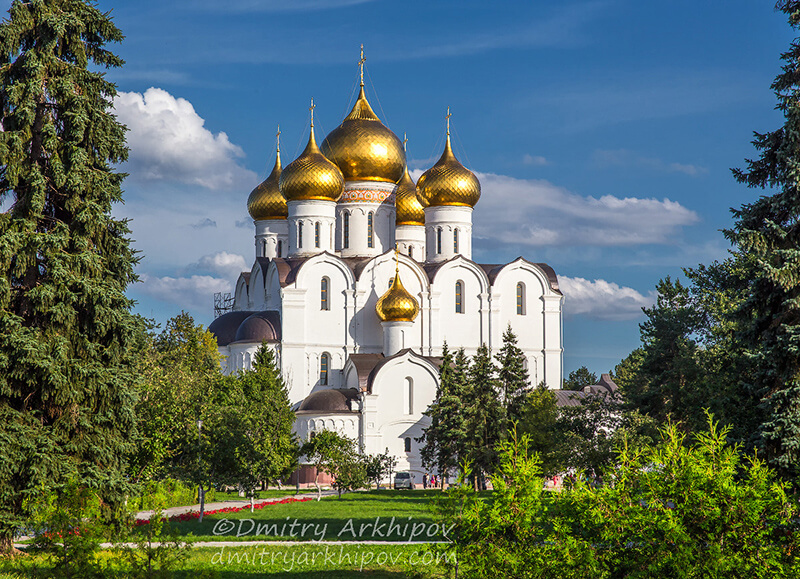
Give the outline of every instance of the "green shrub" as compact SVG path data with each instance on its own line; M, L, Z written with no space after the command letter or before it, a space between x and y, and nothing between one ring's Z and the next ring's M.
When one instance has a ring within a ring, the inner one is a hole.
M767 578L800 576L797 501L790 498L771 470L760 460L742 459L737 449L726 445L727 428L721 430L709 419L708 431L688 440L672 425L662 430L660 443L634 451L624 446L619 450L613 475L605 486L594 488L579 478L574 487L558 492L543 491L539 458L528 454L526 436L500 445L501 465L492 480L495 490L491 501L482 500L467 484L449 491L436 508L454 528L450 535L454 542L444 549L456 552L459 577L500 576L510 578L631 578Z
M168 508L173 507L199 504L198 487L194 485L188 485L180 481L172 479L165 479L160 481L148 481L141 483L141 493L137 496L128 498L128 509L133 512ZM206 493L206 502L213 502L216 497L216 491L210 488Z

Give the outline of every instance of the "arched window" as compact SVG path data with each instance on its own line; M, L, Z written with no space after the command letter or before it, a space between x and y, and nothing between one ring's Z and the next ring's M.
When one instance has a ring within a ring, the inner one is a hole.
M516 286L516 313L519 315L525 315L525 287L523 283L519 282Z
M311 431L310 436L310 440L313 440L315 438L316 434L316 432L315 431Z
M267 240L265 239L263 240L262 241L262 257L265 257L267 252Z
M404 410L407 415L412 415L414 411L413 379L410 377L405 377L404 400Z
M437 229L437 238L436 242L437 250L437 254L441 254L442 252L442 228L440 227L438 228Z
M404 440L404 448L405 452L411 452L411 438L407 436Z
M367 244L369 248L374 248L374 216L373 212L369 212L367 216Z
M320 385L328 385L328 378L330 362L330 355L327 353L323 353L320 358Z
M321 279L320 294L321 306L320 310L326 311L330 310L329 293L329 280L326 276Z
M302 221L298 221L298 248L302 248L303 246L303 223Z
M320 247L320 223L316 221L315 226L315 247L318 248Z
M350 230L350 213L346 211L343 215L343 248L349 248Z
M277 243L277 257L283 257L282 246L282 240L278 240Z
M453 239L454 241L454 253L458 254L459 250L459 230L455 229L453 233L454 235Z
M408 250L408 255L413 258L413 246L409 245Z
M464 313L464 305L463 301L464 285L462 281L457 281L455 285L455 313Z

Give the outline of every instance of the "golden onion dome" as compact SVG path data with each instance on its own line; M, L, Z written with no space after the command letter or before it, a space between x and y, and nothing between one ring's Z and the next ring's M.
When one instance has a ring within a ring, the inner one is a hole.
M342 172L346 181L375 181L395 183L401 179L405 166L405 155L402 144L398 137L382 123L367 101L362 83L358 98L352 110L340 125L328 134L321 146L322 153L338 166Z
M276 161L273 169L269 176L250 193L247 202L247 209L253 220L273 220L286 219L288 215L287 203L279 189L279 180L282 170L281 166L280 151L279 146L276 155Z
M396 321L413 322L419 311L419 306L417 301L402 285L399 274L399 270L396 270L396 274L389 289L378 301L376 305L376 312L381 321L387 322L392 321Z
M279 186L280 192L287 201L312 200L337 201L341 197L344 187L344 178L339 168L322 154L315 140L313 118L313 103L310 134L308 145L300 156L289 164L282 172L279 179Z
M458 161L452 152L449 125L449 108L448 110L448 124L446 144L443 154L434 166L421 175L417 183L417 196L423 207L436 206L464 206L475 207L480 197L481 191L479 181L475 175Z
M406 225L417 226L424 226L425 222L424 210L416 195L416 186L409 174L407 166L399 183L396 192L396 226Z

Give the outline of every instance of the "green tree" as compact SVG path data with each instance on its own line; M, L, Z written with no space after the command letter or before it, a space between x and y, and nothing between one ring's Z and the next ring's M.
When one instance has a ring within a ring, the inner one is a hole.
M443 347L442 360L439 370L440 374L436 397L424 414L429 417L430 423L417 440L422 446L420 452L423 464L428 468L439 473L443 488L444 477L452 470L458 468L459 460L464 458L464 442L466 435L466 420L463 404L463 396L466 385L468 362L463 350L458 350L455 361L445 342Z
M497 457L495 447L505 435L505 413L498 397L498 387L496 379L497 370L493 363L488 347L483 343L478 349L467 372L467 387L464 399L466 419L465 457L473 466L474 482L477 487L485 475L494 471Z
M396 468L398 460L394 456L389 454L389 450L387 447L384 453L377 455L368 455L364 457L367 480L375 481L376 489L380 488L380 481L390 474Z
M500 398L504 411L504 430L508 430L511 424L521 418L523 406L529 391L529 376L525 366L525 356L523 352L517 345L517 338L509 325L503 335L502 347L495 358L497 365L497 382L500 393Z
M563 470L563 466L558 459L558 451L561 443L557 429L559 415L559 411L555 394L542 383L529 392L522 407L521 417L517 427L519 434L525 436L528 443L530 452L540 456L542 472L547 476L551 476Z
M135 279L133 269L136 259L130 247L126 222L111 217L112 204L122 201L122 175L112 168L127 158L123 129L112 113L115 86L105 79L102 69L121 66L124 61L105 48L106 43L122 41L123 36L111 19L86 0L13 0L9 17L0 24L0 116L0 200L10 208L0 215L0 495L0 551L9 552L14 531L24 521L26 501L42 489L57 487L70 480L102 491L105 505L119 506L127 490L123 461L128 437L134 430L131 347L135 325L124 290Z
M760 402L764 417L758 428L758 443L771 463L786 477L797 481L800 476L800 337L800 170L800 43L796 38L782 57L784 67L771 86L777 99L777 107L784 115L784 126L770 132L755 134L754 145L761 155L755 160L748 160L746 169L733 170L735 178L750 187L769 189L771 193L732 212L737 222L725 234L741 251L751 268L747 299L739 306L740 332L739 337L747 355L754 361L754 374L748 388ZM776 7L787 15L790 26L796 31L800 27L800 3L796 0L781 0Z
M288 477L296 468L299 449L293 430L295 419L288 396L288 392L275 361L273 351L264 343L257 353L251 370L238 374L228 402L216 410L220 421L215 425L212 456L218 457L216 467L219 482L237 486L245 491L250 500L252 511L255 491L262 482L272 482Z
M598 378L596 374L592 372L585 366L581 366L581 367L569 373L568 378L563 381L562 390L580 391L586 386L594 385L598 383Z
M360 462L354 441L333 431L323 430L313 437L301 447L300 452L316 469L315 484L318 494L318 501L321 497L321 488L319 484L319 474L325 473L335 478L337 474L343 476L338 487L340 497L342 490L347 490L349 485L357 483L360 475L359 469L350 463ZM363 479L366 483L366 475L364 471Z

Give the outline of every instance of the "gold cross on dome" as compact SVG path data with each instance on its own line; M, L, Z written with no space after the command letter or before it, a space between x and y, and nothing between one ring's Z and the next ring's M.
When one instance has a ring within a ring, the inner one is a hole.
M404 151L408 152L407 151L407 144L408 140L407 135L404 131L404 139L403 141Z
M450 136L450 119L451 117L450 108L448 105L447 110L446 118L447 132L447 136Z
M279 153L280 149L280 137L281 133L279 123L278 126L276 136L277 150Z
M364 56L364 47L361 43L360 50L360 60L358 61L360 72L360 86L364 87L364 64L366 60Z
M310 121L310 125L313 129L314 125L314 111L315 107L313 97L311 99L311 103L309 108L311 116Z

